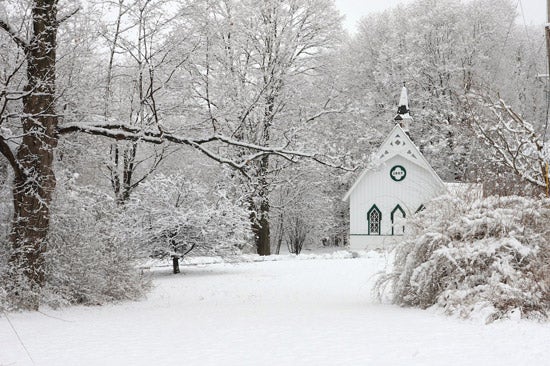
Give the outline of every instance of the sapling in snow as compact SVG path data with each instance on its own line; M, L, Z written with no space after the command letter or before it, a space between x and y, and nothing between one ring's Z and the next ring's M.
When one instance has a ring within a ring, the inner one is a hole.
M181 172L170 175L159 174L141 185L127 205L125 218L127 222L125 235L130 242L134 242L140 249L141 253L158 258L172 258L174 273L179 272L179 261L185 254L214 255L227 255L240 253L249 243L249 235L248 212L239 200L233 199L223 187L217 186L210 189L187 178Z

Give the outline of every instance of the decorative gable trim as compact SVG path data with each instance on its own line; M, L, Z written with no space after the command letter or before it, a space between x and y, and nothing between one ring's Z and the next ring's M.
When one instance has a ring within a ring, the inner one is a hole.
M396 125L377 151L376 156L380 161L382 163L398 155L403 157L409 161L427 170L434 178L441 189L442 192L446 190L446 186L409 137L399 125ZM359 183L372 168L366 168L348 191L343 198L343 201L347 201L352 193L359 184Z

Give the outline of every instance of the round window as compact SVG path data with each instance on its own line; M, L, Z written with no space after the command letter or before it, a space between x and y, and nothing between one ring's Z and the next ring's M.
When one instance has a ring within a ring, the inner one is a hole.
M395 181L399 182L405 179L407 173L404 167L399 165L395 165L397 166L392 167L390 171L390 177Z

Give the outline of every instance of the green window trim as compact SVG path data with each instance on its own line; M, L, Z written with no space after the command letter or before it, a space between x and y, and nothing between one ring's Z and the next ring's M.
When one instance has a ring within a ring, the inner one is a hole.
M369 210L367 213L368 229L368 235L381 235L381 228L382 214L379 208L378 208L375 203ZM375 229L377 224L377 230L370 230L374 227ZM375 221L377 218L377 222Z
M404 166L400 165L395 165L390 169L390 173L389 174L392 180L396 182L400 182L404 180L406 178L407 174L407 172ZM402 175L397 177L394 175L394 171L397 171L395 170L399 170L403 173Z
M394 217L396 212L398 211L402 213L403 218L406 218L406 214L402 207L398 204L396 206L391 212L392 234L393 236L394 234ZM403 226L403 234L405 230L405 226Z

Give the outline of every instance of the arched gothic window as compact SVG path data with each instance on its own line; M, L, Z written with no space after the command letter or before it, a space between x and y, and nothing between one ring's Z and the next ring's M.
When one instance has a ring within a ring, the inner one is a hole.
M406 215L405 212L399 204L398 203L394 209L393 209L391 213L392 231L392 235L403 235L405 228L405 226L401 224L402 225L397 225L396 222L405 219Z
M373 205L367 214L368 224L368 234L371 235L380 235L381 229L381 223L382 215L380 211L376 205Z

